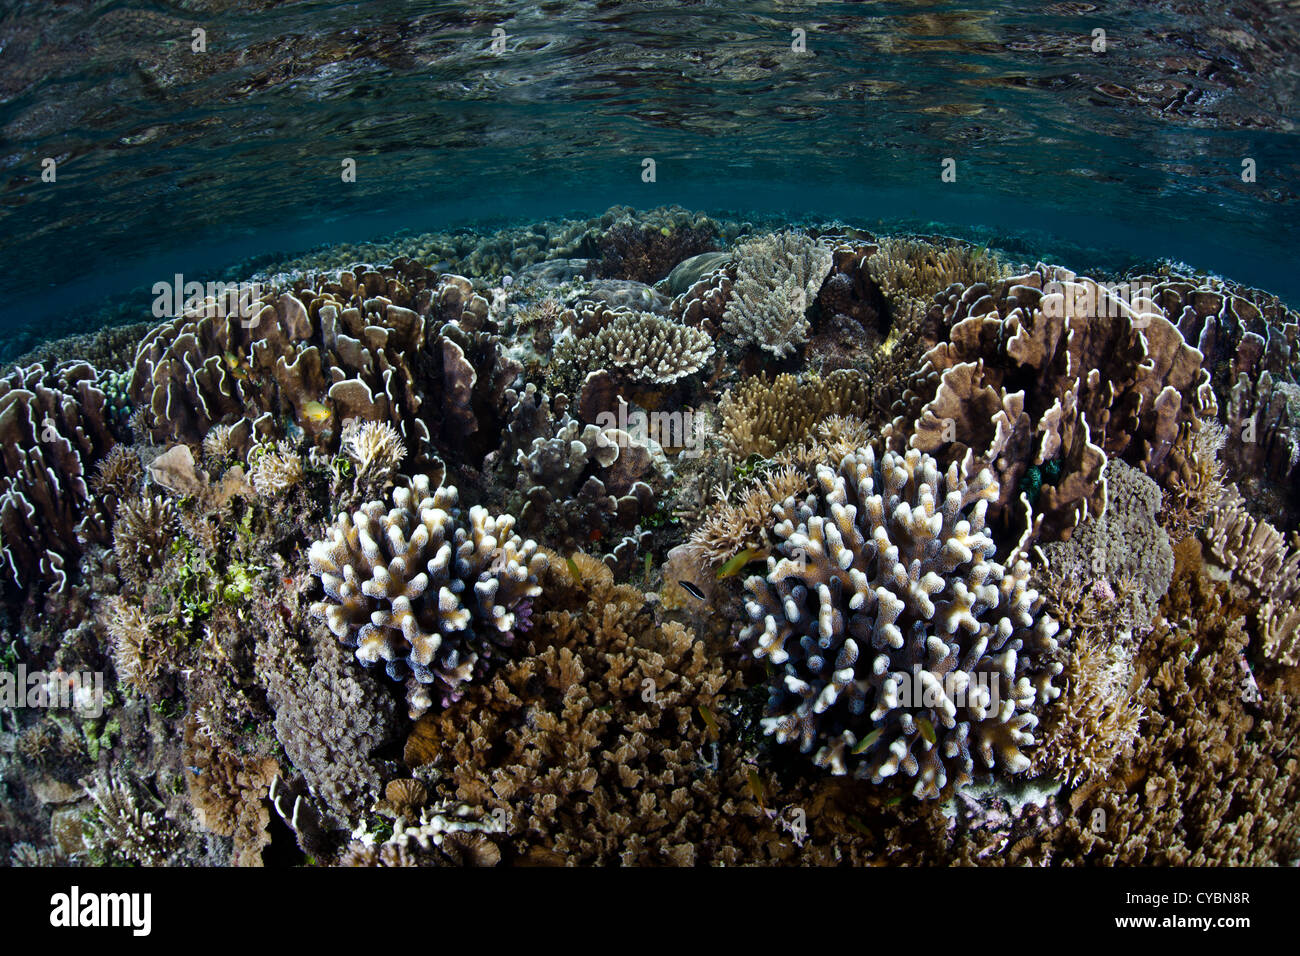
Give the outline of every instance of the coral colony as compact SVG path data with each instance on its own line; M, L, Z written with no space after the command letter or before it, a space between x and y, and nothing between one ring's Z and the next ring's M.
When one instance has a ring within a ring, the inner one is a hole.
M0 380L0 568L3 578L0 852L14 864L311 865L1052 863L1113 864L1295 863L1300 857L1300 774L1290 742L1300 736L1300 317L1273 295L1168 263L1139 274L1090 277L962 242L828 227L778 230L672 209L615 208L598 218L326 249L227 284L179 276L159 284L156 324L70 339L16 363Z

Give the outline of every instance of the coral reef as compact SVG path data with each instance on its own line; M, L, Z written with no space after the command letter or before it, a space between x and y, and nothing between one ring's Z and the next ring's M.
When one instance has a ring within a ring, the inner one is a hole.
M1300 316L1274 296L1168 263L1129 278L1008 262L1031 248L1008 234L992 236L1005 252L938 237L877 235L844 223L717 220L683 209L614 209L589 219L419 235L320 250L180 304L162 323L110 329L40 348L0 378L0 578L0 673L43 671L50 707L0 705L0 857L18 865L1044 865L1293 864L1300 859L1296 740L1300 657L1300 498L1296 497ZM75 685L72 674L103 675L103 696Z
M987 470L968 485L953 464L943 476L932 459L914 450L903 456L887 451L878 462L869 446L816 473L820 493L778 504L778 553L768 559L768 574L747 579L749 626L740 636L754 654L779 668L763 729L781 742L793 741L820 766L880 782L901 772L915 779L914 795L929 798L971 779L976 756L984 766L1018 774L1030 765L1021 748L1034 744L1035 710L1059 693L1050 680L1062 667L1054 662L1056 622L1041 612L1042 599L1027 583L1024 561L1009 569L993 559L993 542L983 530L986 507L997 490Z

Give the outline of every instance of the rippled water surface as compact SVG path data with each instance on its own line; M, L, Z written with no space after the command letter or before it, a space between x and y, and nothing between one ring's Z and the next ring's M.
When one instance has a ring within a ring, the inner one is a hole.
M602 3L52 2L4 3L0 29L0 257L19 284L3 307L11 325L184 271L219 269L245 258L469 220L518 221L627 203L641 208L674 202L707 210L776 211L856 222L887 220L986 226L1149 258L1172 255L1299 299L1295 202L1300 183L1296 130L1300 11L1295 3L690 3ZM957 182L940 182L943 159L956 159ZM356 160L356 183L341 181L346 158ZM46 158L55 160L56 182L40 178ZM656 182L641 180L646 158L656 162ZM192 51L194 30L204 30L206 53ZM792 49L796 29L806 34L806 53ZM1242 181L1246 159L1253 160L1256 182Z

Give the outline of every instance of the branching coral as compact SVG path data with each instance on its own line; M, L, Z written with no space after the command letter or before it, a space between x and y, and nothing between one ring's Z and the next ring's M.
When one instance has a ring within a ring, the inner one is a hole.
M833 415L850 415L869 401L870 387L860 373L842 369L825 377L813 374L798 377L788 374L780 374L770 383L758 376L751 377L724 395L719 404L722 437L726 450L734 459L741 460L752 455L770 457L787 446L808 438L821 421Z
M83 781L84 788L94 805L94 810L87 823L86 843L94 858L143 866L162 866L171 863L181 844L181 834L177 826L163 816L161 803L132 778L114 771L101 772L90 782Z
M622 381L656 385L668 384L700 370L713 354L713 342L706 333L652 314L616 309L611 320L592 335L561 340L557 345L553 359L559 367L575 369L582 374L604 368Z
M932 459L914 450L904 456L886 452L878 462L869 446L817 472L820 494L778 505L778 555L770 558L768 574L747 579L749 625L741 635L754 654L780 668L763 728L780 742L794 741L821 766L880 782L900 771L916 779L914 794L934 798L948 785L970 780L976 756L986 768L1018 773L1030 765L1021 748L1034 744L1035 710L1058 694L1050 680L1062 667L1054 661L1056 623L1041 611L1042 599L1027 583L1027 564L1006 568L993 559L994 541L983 531L985 512L997 486L987 470L967 485L953 464L943 476Z
M1293 535L1289 545L1282 535L1266 521L1256 519L1247 513L1243 502L1238 498L1221 504L1211 511L1203 536L1206 546L1206 560L1226 570L1234 581L1245 585L1256 602L1253 617L1261 638L1260 650L1266 659L1287 667L1300 666L1300 536Z
M356 483L359 487L368 485L381 486L390 480L406 455L406 450L396 430L387 422L363 422L359 420L352 420L344 424L341 443L342 450L356 465Z
M880 241L877 251L867 259L867 267L872 279L878 284L887 300L894 300L907 297L925 299L955 283L970 285L993 282L1007 271L996 255L962 244L939 245L921 240L887 238Z
M286 440L275 443L261 443L254 445L248 454L248 481L260 495L269 497L283 494L303 479L303 461L294 448Z
M391 508L379 501L368 502L353 514L339 514L326 539L313 544L309 553L311 572L320 577L327 599L312 605L312 614L325 620L334 635L357 649L356 657L368 666L382 662L392 680L406 680L412 716L419 716L437 700L444 706L461 696L463 683L482 675L513 641L516 632L527 627L531 601L540 591L536 576L545 562L532 541L522 541L511 532L516 520L510 515L494 516L478 505L464 514L456 507L458 492L452 485L432 490L426 476L417 476L409 486L393 490Z
M786 232L757 238L741 244L735 248L736 277L721 325L741 346L754 346L781 358L807 342L810 326L806 316L831 268L833 258L831 249L825 244L798 233Z
M113 532L114 548L122 577L132 583L140 586L151 572L161 568L169 553L170 546L179 530L179 517L173 498L146 495L126 501L120 507Z

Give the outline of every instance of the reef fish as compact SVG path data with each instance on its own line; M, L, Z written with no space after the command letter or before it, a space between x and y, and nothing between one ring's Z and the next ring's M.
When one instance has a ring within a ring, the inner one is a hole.
M749 564L767 556L767 552L763 550L746 548L726 561L717 571L716 578L722 580L737 575Z
M308 421L319 424L329 421L332 417L333 413L330 407L318 401L308 401L302 407L302 411L304 416Z
M701 601L705 601L706 597L702 591L694 584L687 580L679 579L678 584L692 596Z

